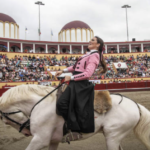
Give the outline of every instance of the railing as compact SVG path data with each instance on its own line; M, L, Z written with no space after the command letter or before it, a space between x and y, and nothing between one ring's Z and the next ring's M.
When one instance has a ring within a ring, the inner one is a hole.
M111 92L126 92L131 91L129 92L138 91L143 91L150 90L150 81L142 81L144 82L140 82L124 83L116 83L100 84L96 84L94 88L96 90L107 90ZM16 85L4 85L0 90L0 96L10 88Z
M143 90L141 91L146 90L150 90L150 81L145 81L141 82L143 81L139 82L125 83L116 83L100 84L96 84L95 86L95 90L102 90L117 91L138 91Z

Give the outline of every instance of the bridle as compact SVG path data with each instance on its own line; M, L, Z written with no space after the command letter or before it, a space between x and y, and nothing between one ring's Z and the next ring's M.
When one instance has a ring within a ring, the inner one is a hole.
M0 111L1 117L1 121L3 118L3 117L16 124L21 126L21 124L12 119L7 116L9 116L13 114L20 113L21 111L12 112L8 113L3 113L5 112Z
M3 118L3 117L12 122L20 126L19 132L20 132L24 129L22 128L28 128L26 129L30 130L30 124L29 119L24 123L22 124L10 118L9 116L14 114L21 113L23 112L21 111L19 111L7 113L0 111L1 117L1 121Z
M65 82L62 83L49 93L36 103L31 110L30 113L28 120L22 124L14 120L7 116L9 116L13 114L21 113L25 114L23 112L19 110L20 111L10 112L8 113L2 112L0 109L1 119L3 119L3 117L12 122L20 126L19 131L20 132L25 128L29 130L30 130L30 120L31 114L36 105L38 104L51 94L65 83Z

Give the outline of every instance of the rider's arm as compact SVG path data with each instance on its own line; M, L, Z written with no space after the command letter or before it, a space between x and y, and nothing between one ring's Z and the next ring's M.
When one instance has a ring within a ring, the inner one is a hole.
M70 66L70 67L63 69L64 74L66 72L73 72L74 70L73 66Z

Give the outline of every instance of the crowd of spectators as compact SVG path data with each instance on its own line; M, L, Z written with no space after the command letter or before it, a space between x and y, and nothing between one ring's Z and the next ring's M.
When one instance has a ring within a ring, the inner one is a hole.
M46 58L47 57L34 57L28 56L30 57L24 56L23 57L19 56L19 55L12 59L8 59L7 55L0 55L0 63L1 79L0 77L1 82L7 82L24 81L37 81L50 80L54 80L54 76L48 73L48 70L45 70L44 67L47 62L48 62Z
M51 72L55 72L61 70L60 67L62 66L66 66L68 67L75 64L75 63L78 59L78 57L72 56L69 57L65 56L61 56L63 57L59 60L55 57L57 56L47 56L31 55L27 56L27 55L22 56L16 55L14 58L10 59L8 58L6 54L0 54L0 81L3 82L7 82L24 81L28 82L33 81L38 81L51 80L49 81L57 80ZM53 68L52 66L54 66L54 70Z
M108 70L106 74L99 77L98 78L98 74L95 73L95 77L94 75L91 79L109 79L113 78L114 79L125 78L129 78L146 77L150 77L150 57L146 54L144 55L137 55L137 56L135 59L133 55L126 57L124 55L112 56L105 56L105 59L107 64ZM121 68L114 70L113 65L113 63L120 63L118 62L123 62L127 64L127 68ZM121 80L120 81L121 83Z
M6 55L0 54L0 72L1 72L0 76L0 81L3 82L27 81L39 81L48 80L52 81L57 79L50 73L56 71L62 70L60 66L64 66L68 67L74 65L77 60L78 60L78 56L62 56L62 58L58 60L55 56L43 56L33 55L25 56L27 55L22 56L16 55L14 58L10 59ZM109 55L105 56L105 60L107 64L108 69L107 73L103 74L99 74L99 69L96 70L93 75L90 79L92 80L107 79L112 79L112 81L122 82L118 79L120 78L129 78L146 77L150 77L150 56L144 55L139 55L138 54L136 58L135 59L133 55L131 55L127 57L125 55L121 55L113 56ZM123 68L114 70L113 66L114 65L112 64L118 62L125 62L127 65L127 69ZM58 66L58 67L54 69L50 66Z
M150 77L150 56L147 56L147 54L143 55L137 55L137 56L135 59L133 55L131 55L127 57L123 55L111 56L112 55L106 56L105 55L105 60L107 64L108 69L107 73L103 74L104 75L99 75L99 71L96 71L90 79L92 80L95 79L111 79L128 78L146 77ZM115 69L114 70L113 63L119 63L119 62L128 64L127 65L127 68L123 68Z

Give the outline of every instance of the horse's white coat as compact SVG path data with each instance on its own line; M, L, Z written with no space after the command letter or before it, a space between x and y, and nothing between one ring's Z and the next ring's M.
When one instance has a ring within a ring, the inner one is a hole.
M122 97L115 95L111 95L112 101L112 108L108 113L101 115L95 112L95 132L90 134L83 134L83 139L90 137L103 129L103 132L106 139L107 149L110 150L121 150L120 142L131 130L135 128L138 123L140 118L139 111L139 110L136 104L132 101L127 98L124 97L120 105L119 103ZM61 117L56 114L56 100L52 100L52 96L50 96L36 106L33 111L31 117L31 133L33 137L30 143L26 149L27 150L39 150L49 145L49 150L56 150L58 146L58 143L61 141L63 133L62 132L64 121ZM23 100L22 102L15 103L9 107L5 108L0 107L0 111L1 110L5 112L10 112L18 110L20 110L24 113L15 114L10 117L17 121L22 123L26 121L27 119L26 115L27 116L29 116L31 108L33 107L36 102L42 98L43 97L37 94L33 93L29 96L27 97L31 99L32 100L28 101ZM17 129L19 131L19 127L11 122L5 119L3 119L4 122L11 125ZM30 135L29 130L28 132L25 128L21 133ZM141 110L143 111L147 110L145 108ZM53 98L55 98L56 99L57 98L53 96ZM150 124L150 119L149 122Z

